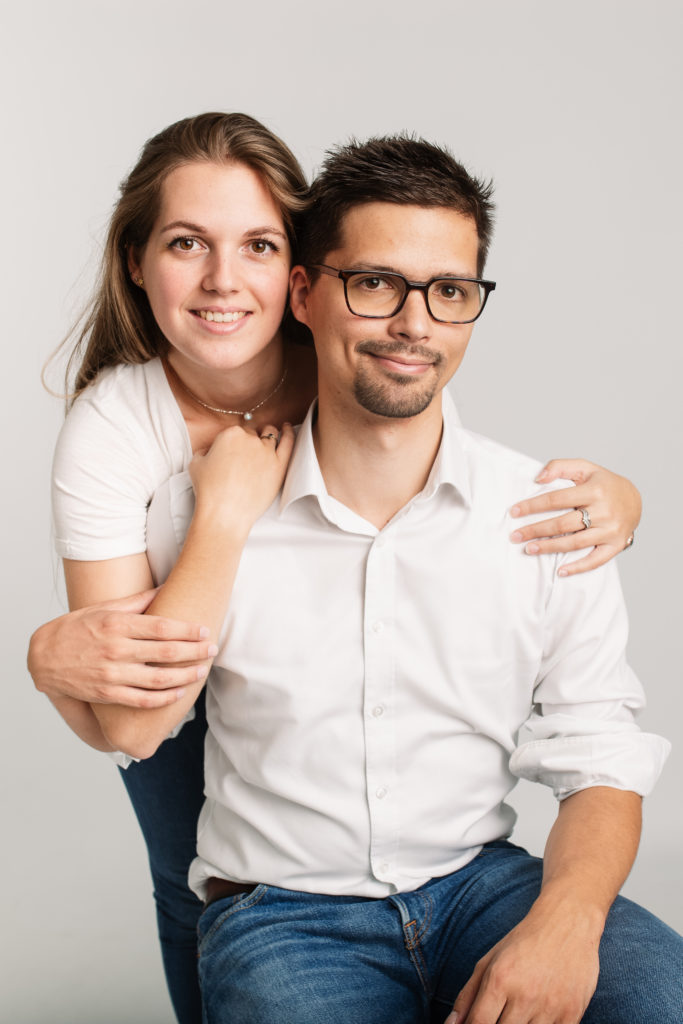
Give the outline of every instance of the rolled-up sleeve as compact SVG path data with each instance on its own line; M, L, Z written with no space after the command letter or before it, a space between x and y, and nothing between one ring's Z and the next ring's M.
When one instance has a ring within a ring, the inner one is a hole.
M646 704L642 685L626 662L625 651L628 629L627 617L616 568L611 563L597 571L566 579L554 579L546 609L543 659L534 692L534 707L519 731L517 746L509 762L513 775L550 786L559 800L591 786L608 786L645 795L652 791L671 747L663 737L640 731L636 718Z

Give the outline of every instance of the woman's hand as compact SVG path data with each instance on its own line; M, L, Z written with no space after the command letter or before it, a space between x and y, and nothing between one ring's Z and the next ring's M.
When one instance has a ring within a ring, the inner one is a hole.
M28 655L28 667L37 689L52 699L66 697L89 703L107 703L144 708L160 707L173 703L184 693L184 687L204 677L208 671L209 660L217 651L208 638L209 630L196 625L143 613L157 593L154 589L130 597L106 602L66 614L43 625L32 635Z
M604 564L633 542L633 533L640 520L642 504L639 492L628 479L585 460L551 460L536 478L538 483L548 483L559 478L572 480L576 487L552 491L518 503L510 510L513 518L561 510L573 505L572 511L518 529L510 536L514 543L525 543L527 554L566 552L589 547L594 549L586 556L563 566L558 574L568 576L587 571ZM586 528L582 515L582 509L587 510L591 526Z
M281 431L273 425L264 426L260 433L236 425L219 432L207 453L197 453L190 464L189 471L195 493L197 513L210 515L220 513L222 520L227 515L232 523L248 531L256 520L266 511L280 490L294 445L294 431L290 423L285 423Z

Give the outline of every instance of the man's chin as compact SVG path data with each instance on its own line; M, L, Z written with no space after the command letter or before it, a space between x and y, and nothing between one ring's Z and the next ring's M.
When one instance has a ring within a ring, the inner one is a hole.
M401 382L396 381L398 386L389 388L370 381L356 380L354 387L354 397L362 408L378 416L393 419L404 419L418 416L428 408L437 392L435 387L415 389L415 378L405 378L405 387L401 388Z

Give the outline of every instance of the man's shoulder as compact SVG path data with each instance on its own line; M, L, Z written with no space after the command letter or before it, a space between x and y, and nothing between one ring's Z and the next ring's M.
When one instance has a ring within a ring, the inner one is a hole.
M544 464L538 459L515 450L493 439L463 427L456 427L456 438L466 458L473 497L489 498L492 491L510 503L551 490L569 486L568 481L556 481L548 485L536 483L536 478Z

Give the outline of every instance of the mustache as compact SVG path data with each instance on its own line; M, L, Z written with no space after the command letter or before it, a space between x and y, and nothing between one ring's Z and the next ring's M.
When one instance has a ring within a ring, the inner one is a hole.
M424 346L407 344L403 342L377 342L369 340L359 342L356 346L356 352L378 356L394 356L403 355L417 358L438 367L443 360L443 355L439 352Z

